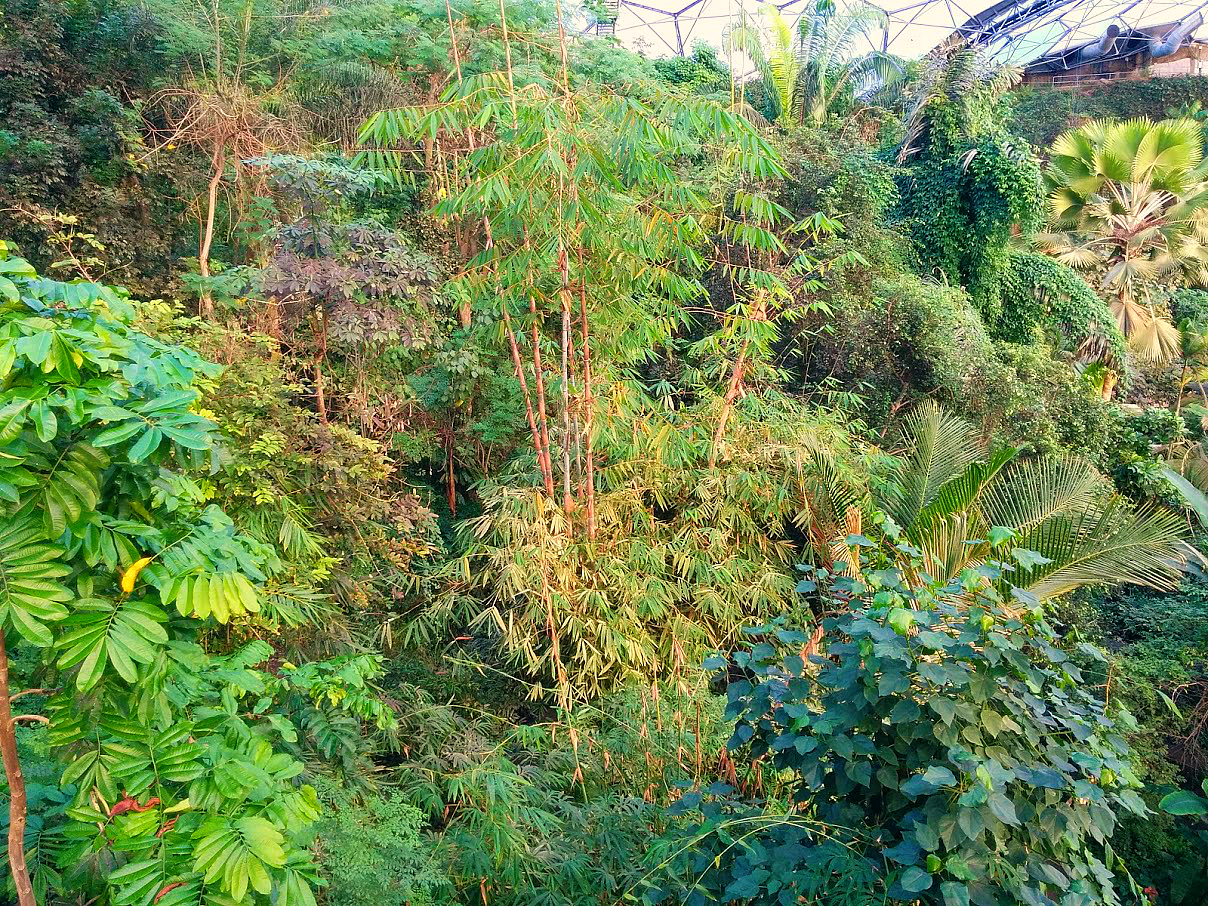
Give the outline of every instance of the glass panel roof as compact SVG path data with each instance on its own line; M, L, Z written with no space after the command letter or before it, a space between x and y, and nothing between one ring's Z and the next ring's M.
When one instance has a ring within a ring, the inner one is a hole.
M888 19L887 27L869 36L871 45L910 58L921 56L956 33L963 33L973 43L983 46L993 59L1021 65L1042 56L1060 53L1098 40L1113 23L1126 33L1130 30L1186 22L1192 36L1201 31L1208 35L1196 14L1208 15L1208 0L999 0L880 0ZM721 48L725 27L744 13L756 13L764 0L611 0L616 11L615 34L623 44L652 56L688 55L699 41ZM812 0L792 0L775 4L792 22Z

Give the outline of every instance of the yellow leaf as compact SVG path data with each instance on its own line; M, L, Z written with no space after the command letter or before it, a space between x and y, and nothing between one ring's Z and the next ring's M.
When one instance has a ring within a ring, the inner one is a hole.
M144 568L154 559L150 557L143 557L134 562L123 574L120 581L120 586L123 592L128 593L132 592L138 576Z

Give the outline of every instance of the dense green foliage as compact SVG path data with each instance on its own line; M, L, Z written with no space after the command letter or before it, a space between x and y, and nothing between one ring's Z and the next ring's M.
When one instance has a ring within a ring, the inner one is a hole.
M261 611L262 588L276 566L270 550L238 532L220 508L206 505L202 489L174 464L197 467L214 450L208 422L188 410L198 399L195 382L209 367L189 350L159 343L131 328L130 302L105 286L41 280L27 263L0 246L0 329L6 385L0 404L3 413L5 526L0 537L4 560L4 627L42 652L41 662L61 675L62 688L49 698L50 744L65 757L61 786L72 802L62 816L59 872L38 879L45 893L107 885L121 901L162 893L161 901L186 902L207 887L238 902L250 888L289 903L310 903L314 869L296 838L318 814L314 789L294 782L303 765L281 750L283 738L297 736L288 723L250 723L236 708L239 697L259 699L261 712L291 681L248 669L271 651L263 642L238 647L226 657L209 654L196 643L206 622L222 623ZM125 854L119 869L109 860L114 850Z
M822 623L842 637L812 669L797 651L807 638L800 630L774 626L757 632L761 642L731 655L747 677L729 683L728 715L737 722L729 744L790 773L783 814L747 823L725 803L685 795L679 808L699 807L705 820L685 831L699 839L683 857L698 878L697 891L682 902L706 902L700 887L759 903L792 903L816 893L834 869L836 841L869 863L844 880L865 889L863 902L874 901L884 889L890 898L947 904L1043 903L1057 897L1069 902L1113 903L1111 837L1119 812L1145 814L1122 734L1133 726L1127 716L1119 727L1087 691L1068 692L1082 677L1037 609L1002 600L985 581L1008 569L1026 567L1032 552L1016 550L1015 563L993 560L950 581L919 585L879 557L863 557L858 580L810 569L800 585L821 612L840 612Z
M1134 117L1147 117L1154 120L1198 111L1208 104L1208 77L1181 77L1095 82L1072 89L1057 89L1035 86L1022 87L1010 98L1008 127L1012 133L1028 141L1038 149L1045 149L1063 132L1089 119L1126 119Z
M1000 73L983 71L980 59L972 51L960 47L934 59L920 80L905 122L905 133L897 159L904 164L900 177L901 217L916 242L924 271L943 275L950 281L965 285L982 319L991 324L1004 316L1000 286L1010 266L1009 243L1014 231L1030 232L1039 225L1041 206L1039 165L1032 154L1006 132L995 115L995 105L1008 82Z
M823 2L726 29L727 46L656 62L579 32L579 7L540 0L0 1L0 237L0 325L0 736L4 895L24 906L288 906L292 903L613 906L628 902L1086 906L1199 903L1208 884L1208 709L1201 537L1208 520L1208 292L1193 258L1169 268L1153 236L1186 253L1200 233L1164 221L1135 244L1149 265L1135 285L1164 330L1159 363L1117 325L1118 287L1069 248L1105 247L1123 212L1084 192L1081 220L1044 208L1044 192L1081 189L1079 140L1121 134L1092 157L1100 183L1148 185L1176 221L1202 197L1193 81L1119 83L1082 98L1107 117L1192 117L1179 123L1089 127L1048 147L1073 110L955 46L915 63L854 53L878 11ZM758 78L736 79L738 45L757 63ZM1177 133L1179 153L1142 153Z

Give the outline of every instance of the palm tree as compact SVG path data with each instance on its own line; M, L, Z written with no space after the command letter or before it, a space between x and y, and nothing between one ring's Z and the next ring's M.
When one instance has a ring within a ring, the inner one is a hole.
M1036 237L1040 247L1068 265L1095 275L1122 331L1140 359L1166 362L1179 354L1179 331L1154 305L1150 291L1158 283L1208 284L1208 168L1203 160L1201 126L1189 118L1156 122L1141 118L1120 122L1095 121L1061 135L1053 144L1050 163L1045 175L1049 191L1051 232Z
M1204 382L1208 377L1208 332L1198 323L1185 319L1178 324L1179 350L1178 355L1182 364L1178 381L1178 391L1174 414L1180 415L1188 386L1193 382L1197 383L1206 406L1208 406L1208 393L1204 389Z
M898 162L903 163L916 155L944 158L955 151L954 142L965 142L982 133L991 125L996 102L1020 80L1022 73L1018 68L993 64L980 49L959 42L932 52L919 65L908 81L888 87L878 99L887 106L902 107L904 134L898 153ZM937 116L943 120L943 129L935 130Z
M762 27L744 15L726 34L727 45L751 58L777 104L777 116L783 123L820 124L845 100L850 101L860 90L897 81L904 71L896 58L882 51L855 52L860 42L872 31L885 26L886 14L870 4L859 2L839 12L831 0L817 0L793 24L789 22L774 5L763 6L762 11L765 21Z
M901 438L904 451L899 465L873 497L876 504L901 527L904 540L921 552L924 568L934 577L950 579L995 557L991 538L1021 553L1020 564L1006 581L1041 601L1090 584L1132 584L1163 589L1175 589L1188 560L1198 555L1183 541L1183 523L1175 513L1155 508L1135 508L1113 491L1089 462L1071 457L1019 461L1019 448L989 448L971 425L930 402L918 406L905 420ZM1002 528L1012 531L1004 542Z

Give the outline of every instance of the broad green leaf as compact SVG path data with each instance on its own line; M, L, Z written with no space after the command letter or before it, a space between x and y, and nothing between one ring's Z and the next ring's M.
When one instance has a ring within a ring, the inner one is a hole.
M902 887L910 893L920 893L929 889L932 885L932 876L922 868L915 866L910 866L902 874L900 881Z
M158 449L163 436L159 427L151 427L128 449L127 458L132 463L138 463L142 461Z
M1208 815L1208 800L1188 790L1178 790L1164 796L1159 803L1159 807L1168 814L1180 816L1191 816Z

